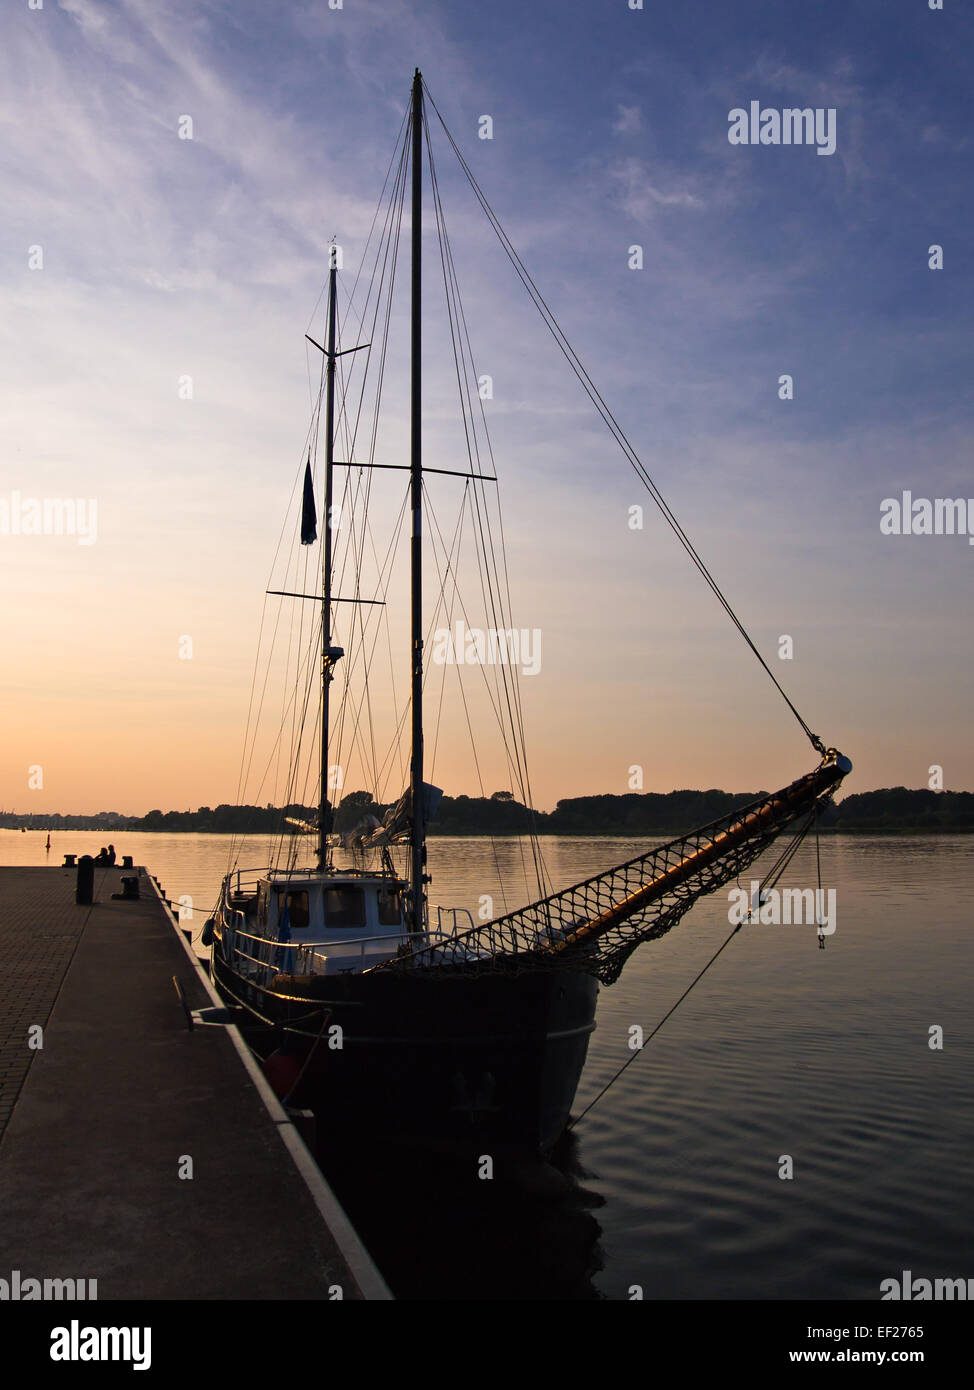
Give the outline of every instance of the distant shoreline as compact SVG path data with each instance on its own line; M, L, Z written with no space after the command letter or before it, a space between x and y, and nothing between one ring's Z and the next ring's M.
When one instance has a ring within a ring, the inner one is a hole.
M443 796L434 822L428 826L428 838L515 837L530 833L577 838L667 839L710 824L768 793L730 793L714 789L703 791L682 790L665 793L604 794L560 800L552 812L531 811L508 792L495 792L491 797ZM222 805L183 812L154 810L141 818L108 811L89 816L43 813L0 812L0 828L44 832L96 831L107 838L131 833L176 833L261 835L291 833L285 818L305 824L315 821L317 808L293 805L284 808ZM822 834L965 834L974 832L974 793L897 787L852 794L825 809L818 825ZM335 809L333 829L340 834L380 822L391 806L373 802L368 792L358 791L347 794Z
M893 837L904 835L968 835L974 833L974 826L928 826L918 825L890 827L820 827L821 835L846 836L879 835ZM640 840L676 839L688 833L693 828L685 826L677 829L647 832L541 831L538 838L613 840L625 839ZM479 830L439 832L430 826L426 839L481 839L520 838L528 832ZM113 829L111 833L119 835L130 834L227 835L235 832L219 830L182 829L178 830L126 826ZM59 827L51 825L50 834L98 833L98 827ZM269 833L262 830L236 831L239 836L265 836ZM44 834L47 827L39 829L27 829L27 834ZM18 827L0 826L0 829L16 830Z
M819 826L821 836L840 837L882 836L893 838L904 836L962 836L974 834L974 826L950 826L906 825L893 827L871 826L846 827L834 826ZM269 833L264 830L230 832L225 830L148 828L137 826L114 827L109 830L102 827L62 826L50 825L49 833L63 836L75 833L113 835L138 834L203 835L224 836L236 833L238 837L266 837ZM538 838L608 840L673 840L686 834L694 827L684 826L679 828L646 832L604 831L540 831ZM430 826L427 840L492 839L516 839L527 835L526 831L502 831L474 830L441 832ZM28 828L26 833L35 835L47 833L48 827ZM0 825L0 829L16 831L20 827Z

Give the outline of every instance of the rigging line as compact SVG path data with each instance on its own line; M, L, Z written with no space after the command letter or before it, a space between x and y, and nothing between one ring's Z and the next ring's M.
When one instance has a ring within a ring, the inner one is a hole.
M386 313L381 338L376 399L380 399L388 347L396 256L391 259L392 270L389 280L389 289L386 299ZM363 539L360 545L355 537L353 526L343 562L343 566L351 558L356 567L357 575L361 573ZM389 247L392 241L394 225L396 230L396 246L398 246L398 234L402 219L402 207L400 202L398 216L389 220L389 235L386 251L385 265L389 265ZM371 473L367 472L364 480L353 480L350 472L348 476L349 482L360 487L364 495L366 508L370 494L372 482ZM375 315L373 322L372 342L376 341L377 336L374 330L377 321L381 299L377 296ZM373 438L371 442L371 451L374 455L376 425L373 430ZM351 675L351 663L349 663L346 689ZM362 396L364 400L364 381ZM386 276L383 270L383 282ZM356 583L358 592L359 579ZM382 290L381 284L379 289L380 295Z
M398 252L403 216L405 189L405 179L403 179L400 198L387 223L389 230L386 263L391 263L388 292L386 296L386 309L379 360L379 379L377 383L373 421L369 450L370 460L374 460L376 448L379 412L389 340L395 273L398 262ZM356 548L356 560L360 570L366 534L375 551L374 539L366 517ZM372 479L369 473L364 486L366 498L370 495ZM400 751L401 761L401 725L397 730L396 746ZM377 626L369 661L370 666L374 652L379 630ZM371 723L371 693L367 691L370 721ZM375 795L379 795L377 778ZM378 315L378 301L377 297L376 318ZM373 331L372 340L377 335Z
M367 522L367 499L363 518L361 540L357 540L354 523L354 502L349 502L349 539L343 562L343 571L350 557L354 575L353 595L360 598L362 590L363 555ZM377 754L375 746L375 726L372 714L371 695L368 677L368 658L364 657L364 691L367 710L367 729L370 746L371 762L366 754L363 741L363 762L372 783L373 799L376 799ZM368 619L359 609L358 613L353 613L350 618L350 637L349 646L354 649L356 663L358 659L359 646L355 645L354 628L358 624L362 654L366 652ZM343 495L346 500L357 484L347 473ZM347 437L351 451L346 456L351 458L355 447ZM378 635L379 623L377 619L375 631ZM344 410L344 391L341 403ZM371 477L366 484L371 487ZM349 668L353 665L350 657Z
M256 790L253 794L259 798L262 794L267 779L270 766L277 756L277 747L284 735L287 719L287 711L290 706L290 700L284 711L275 740L267 759L261 779ZM314 666L314 659L317 655L317 647L307 657ZM291 696L292 700L296 698L296 691Z
M377 245L375 263L362 315L363 323L374 286L376 290L372 325L362 375L354 426L349 427L347 407L348 390L343 361L340 365L342 387L339 423L344 428L348 444L345 457L352 458L368 385L372 378L369 373L372 357L372 345L376 340L375 328L383 301L383 290L389 270L393 228L399 229L402 221L402 205L405 193L405 161L407 144L404 140L395 182L384 224L382 235ZM389 293L386 297L386 319L382 336L383 344L377 373L376 402L381 400L388 340L395 261L393 255ZM350 545L343 552L340 575L343 581L350 553L355 558L354 528L350 528ZM353 480L346 474L344 493L345 501L352 495ZM347 690L353 662L349 660L346 666L345 686ZM366 502L371 484L369 477L365 490ZM356 363L349 362L349 374ZM374 431L372 447L374 452Z
M313 663L315 680L308 679L305 686L305 700L301 723L302 733L288 783L286 795L285 806L293 805L308 806L308 799L310 768L305 764L303 789L299 800L298 771L301 745L304 741L303 732L307 727L307 715L311 702L312 685L317 686L317 663ZM293 871L297 857L298 837L291 835L286 826L286 820L282 817L279 829L278 846L275 859L271 862L279 862L287 838L287 853L285 860L289 872ZM318 802L317 791L320 781L320 773L316 778L314 788L315 802Z
M299 707L298 694L302 684L301 661L297 655L294 659L294 694L291 707L290 752L287 777L284 783L285 798L291 795L297 759L302 745L313 663L308 661L304 678L305 698L300 720L298 716ZM296 648L298 654L306 651L305 624L312 635L316 633L315 623L301 603L298 614L292 613L284 671L292 670L292 651ZM311 567L312 555L310 548L302 547L294 564L295 586L299 592L308 592L308 572ZM275 777L275 794L281 795L280 752ZM278 849L278 855L283 845L283 840ZM295 629L298 637L295 644Z
M342 703L342 721L339 733L339 747L343 746L346 709L350 707L353 722L351 737L351 750L359 742L357 732L365 696L359 698L357 705L350 688L351 678L355 667L350 664L346 671L345 691ZM405 514L409 494L407 485L385 561L378 581L381 587L376 590L384 599L387 594L393 577L393 562L395 557L396 539ZM364 679L367 684L372 654L363 659L364 671ZM378 623L373 644L373 654L378 638ZM356 649L355 661L356 667L359 659L358 649ZM376 773L376 784L381 780L381 773ZM403 720L409 707L402 715Z
M369 292L375 287L375 304L369 338L369 343L362 366L362 388L356 413L356 419L352 440L357 439L376 338L376 326L381 308L385 305L385 319L377 368L369 458L374 458L378 418L384 380L392 306L393 293L407 182L408 148L409 142L407 137L403 142L396 182L390 199L381 242L378 247ZM378 269L381 252L381 275Z
M237 802L241 804L250 776L257 745L257 733L262 717L272 665L273 653L277 643L283 608L278 605L274 626L264 658L266 662L256 713L253 709L254 688L260 669L268 600L266 593L262 604L254 666L254 673L238 781ZM280 531L271 568L271 576L279 557L287 525L287 517L297 489L299 471L294 482L290 499ZM228 856L234 863L238 862L231 857L243 847L237 843L236 832L228 851ZM297 531L297 523L292 531L292 543Z
M267 597L265 593L262 604L258 630L257 649L255 655L248 708L237 788L237 803L241 802L253 757L253 745L248 759L248 747L252 728L256 740L256 725L260 720L269 672L269 667L265 674L256 716L254 717L253 703L257 680L261 667L261 654L267 610ZM281 523L270 571L272 575L281 552L287 525L287 518L296 493L300 471L295 477L287 509ZM279 607L270 643L273 650L280 621L280 611ZM236 839L232 837L228 852L231 857L236 846Z
M368 504L373 481L370 470L360 468L356 483L365 498L360 539L355 553L357 566L356 592L360 592L360 574L364 559L364 549L367 541L381 584L387 561L391 561L395 543L395 530L392 543L387 553L387 560L380 560L374 532L369 521ZM373 662L380 632L385 632L390 674L390 684L394 717L398 709L398 699L395 666L388 613L379 615L366 668L366 676ZM384 798L383 778L390 755L386 755L380 767L377 756L373 753L376 779L373 794L376 800L381 802ZM400 734L390 752L398 757L400 771L399 784L402 785L405 764L402 752ZM354 453L354 443L351 443L346 455L351 460ZM352 474L350 469L346 477L346 497ZM384 335L388 338L389 324L387 319ZM350 509L354 514L355 506L353 501ZM366 637L363 630L363 644Z
M394 722L399 710L399 697L393 648L391 623L388 610L382 610L380 617L381 626L377 624L368 663L367 675L377 657L377 648L381 632L385 634L385 654L388 658L392 710ZM383 802L385 798L387 766L391 768L394 762L398 760L397 790L405 785L408 775L406 771L407 759L402 747L402 730L401 725L377 770L376 801ZM402 506L391 535L385 558L380 561L374 532L368 520L368 512L363 516L363 525L367 531L373 562L381 579L388 565L393 565L397 548L397 541L408 501L409 488L407 483ZM403 710L408 709L408 699L403 704Z
M409 488L407 484L386 554L379 571L379 583L384 584L383 593L387 593L392 580L393 567L398 546L397 542L408 502ZM398 728L392 744L376 773L376 800L381 802L385 797L379 793L384 785L386 769L395 753L399 751L400 786L403 785L403 762L401 754L401 736L402 724L408 711L408 700L404 705ZM391 658L391 635L387 611L381 611L380 619L385 621L381 629L377 621L371 649L366 660L364 675L368 679L375 656L380 630L385 630ZM398 715L398 703L393 680L393 718Z
M816 916L819 946L823 949L825 948L825 935L822 929L825 925L823 918L825 910L825 902L822 884L819 830L819 819L816 815L815 822L815 840L817 875Z
M529 812L530 824L529 831L540 867L539 884L542 895L551 891L551 884L540 843L537 815L530 778L522 701L520 691L515 681L515 708L517 716L518 732L524 752L524 775L522 798ZM502 608L506 614L513 616L513 610L507 561L507 551L500 488L495 488L492 495L497 512L497 518L500 537L500 556L503 567L503 589L498 572L497 582ZM491 472L496 476L496 468L484 404L478 393L478 401ZM461 298L459 308L465 336L472 359L472 349ZM486 507L486 490L481 483L483 500Z
M642 1047L632 1054L580 1114L569 1122L567 1128L572 1129L586 1116L642 1052L714 963L736 934L741 930L743 922L736 925L722 944L693 980L644 1041Z
M485 788L462 677L458 667L457 677L467 725L474 764L481 797L485 797ZM502 906L507 909L507 897L505 889L505 877L501 870L498 848L495 836L489 836ZM433 765L435 760L446 680L446 664L444 671L433 752ZM465 496L460 507L455 535L456 550L459 554L459 544L462 534L463 515L466 508ZM451 572L454 593L448 616L448 626L452 626L453 604L459 597L455 566ZM426 511L443 545L442 535L433 508L428 506ZM527 883L527 875L520 835L518 841L523 874ZM440 591L445 605L445 591L446 574ZM449 572L450 562L444 544L445 563ZM464 486L464 495L469 487L469 480ZM434 544L434 562L438 564Z
M407 105L399 130L376 207L370 228L359 264L359 269L354 282L350 302L354 295L362 269L368 254L368 249L372 239L375 225L396 156L400 141L403 137L403 131L409 116L409 109ZM307 325L309 329L313 325L314 317L328 286L327 278L322 286Z
M498 704L506 707L511 733L510 743L504 736L504 746L512 779L519 792L522 803L527 800L526 783L526 750L522 729L513 711L518 707L519 694L516 675L510 675L503 663L494 673L495 696ZM508 627L507 614L501 613L499 621L493 586L490 581L489 564L497 565L495 558L489 555L484 533L484 495L475 485L471 493L471 515L474 532L479 538L479 545L475 546L482 591L495 625L503 629ZM539 887L539 896L544 896L545 873L536 836L529 830L528 839ZM497 708L499 726L504 727L502 714ZM523 842L520 847L523 855Z
M436 213L436 221L448 314L468 457L471 472L479 472L480 452L473 424L473 412L467 367L468 359L459 333L462 302L446 226L445 215L440 197L435 165L427 131L427 142ZM493 571L480 572L485 601L497 627L507 627L507 622L497 623L497 607L494 594L497 572L491 537ZM499 696L501 683L507 686L507 671L503 670L494 674ZM516 738L516 729L510 706L510 691L505 691L513 733ZM486 556L483 525L479 525L480 539ZM470 373L476 375L471 350L469 360ZM476 495L479 512L481 493L478 489ZM518 749L519 759L524 751ZM483 581L486 576L486 588Z
M382 259L382 273L376 289L376 299L370 343L375 343L377 336L375 330L381 306L385 303L385 314L378 357L374 420L369 455L374 457L379 407L387 357L394 283L405 193L405 144L397 182L387 215L383 241L377 249L377 266L380 255ZM345 551L344 566L351 557L361 571L361 549L352 533ZM356 435L364 401L372 350L370 345L363 371L362 388L355 429ZM366 504L370 494L372 481L370 473L362 483ZM351 661L346 670L346 692L351 674ZM388 292L382 298L388 275Z
M426 94L460 163L462 170L510 261L556 342L598 412L684 549L740 634L781 695L815 749L824 756L825 745L804 720L766 662L644 466L575 352L513 246L472 172L427 89Z
M466 690L461 672L458 666L457 679L466 722L479 790L482 797L487 796L477 749L477 741L474 734ZM504 888L504 877L501 873L495 837L490 837L503 906L508 906ZM496 704L494 710L506 755L508 770L513 773L512 759L506 745L504 725ZM451 575L453 582L453 602L458 602L466 620L466 608L460 594L455 565ZM525 883L530 882L524 855L523 836L515 837ZM431 522L431 536L434 529L446 554L446 549L435 513L428 505L427 514ZM466 508L466 495L458 520L458 527L462 525L463 513ZM492 701L493 697L489 684L486 684L488 699ZM452 624L452 603L451 603L450 619ZM463 489L466 494L469 484Z
M517 771L515 761L512 754L497 690L492 687L485 668L481 664L481 673L486 694L494 715L504 750L508 769L513 779L517 782ZM469 614L454 571L453 578L455 599L459 604L464 621L469 628ZM438 522L431 508L429 514L438 531ZM514 729L510 733L514 738ZM473 741L473 734L471 729L471 738Z
M367 260L369 247L392 171L398 153L400 162L397 171L397 180L400 175L408 145L408 127L411 111L410 103L407 103L379 197L376 206L369 232L349 298L349 310L354 313L354 302L363 268ZM360 323L360 328L371 289L370 282Z
M398 246L402 223L405 192L405 164L401 160L399 180L393 196L399 200L391 202L386 222L386 234L379 251L384 249L382 273L376 288L376 298L369 346L363 366L362 388L357 411L355 428L350 441L353 450L358 431L372 356L372 346L376 340L376 326L383 301L386 309L376 375L376 387L372 434L368 458L374 459L376 436L387 357L395 273L398 257ZM387 274L389 282L388 291L383 298ZM366 485L366 499L371 485L370 477Z
M427 626L424 639L425 645L429 645L431 641L437 614L435 612L427 617ZM409 712L408 703L399 718L395 737L397 739L407 717ZM438 523L429 506L427 494L424 493L424 514L435 523L438 530ZM431 677L430 673L431 669L430 665L427 665L424 670L424 690ZM489 685L487 685L488 698L491 698L491 693ZM498 712L496 706L494 712L500 723ZM473 745L473 735L471 726L471 740ZM400 524L403 513L400 511ZM502 736L503 738L503 726L501 722ZM462 681L461 683L461 692L463 695ZM483 789L482 778L481 781L481 789ZM475 761L476 759L476 752L474 751ZM468 717L468 728L470 726Z
M515 764L511 753L507 730L503 717L502 709L498 700L498 692L491 685L485 663L478 663L483 677L485 689L500 733L502 743L505 749L509 770L513 771ZM456 593L460 606L464 621L469 628L469 615L464 600L455 582ZM512 728L510 737L514 738L514 732Z
M474 417L470 379L477 380L474 357L443 207L428 128L427 143L449 315L471 471L480 472L481 457ZM507 671L498 672L498 696L503 685L518 761L517 774L512 771L523 801L527 804L530 820L528 833L539 889L541 895L550 884L538 837L537 817L531 791L520 688L515 675L508 680ZM506 553L502 545L507 597L505 608L492 530L488 520L487 533L490 543L491 568L486 571L487 589L484 594L495 620L495 626L510 627L509 619L512 615ZM485 441L495 477L496 473L483 402L477 392ZM483 545L483 519L479 515L481 506L487 511L486 489L477 490L478 527ZM500 518L499 490L495 489L494 495ZM502 621L497 623L498 604ZM459 368L463 357L464 372ZM469 377L465 370L469 360Z
M377 616L372 634L367 633L369 616L360 605L351 616L351 623L358 622L361 658L363 677L363 701L366 718L365 726L368 736L370 761L371 785L373 800L378 800L378 755L376 747L375 728L370 679L369 678L372 661L379 636L381 619ZM357 547L355 553L355 593L361 593L363 551ZM361 530L362 548L364 544L367 523L367 503ZM367 483L371 489L371 478ZM371 640L371 649L367 644Z
M444 568L440 569L440 561L434 543L431 547L433 560L436 567L439 580L439 592L433 609L436 614L443 611L448 630L452 630L452 603L448 607L445 592L447 578L451 573L450 555L458 553L459 547L458 543L463 511L462 505L449 552L440 537L444 553ZM431 783L434 779L446 685L447 663L444 662L431 749L429 756L429 776ZM428 520L432 516L438 535L439 531L432 506L424 495L424 513ZM468 484L464 483L464 491Z
M241 801L246 782L249 778L256 746L256 733L254 733L254 743L250 743L251 733L255 723L253 706L260 666L260 658L266 614L266 596L261 614L257 648L253 671L241 763L238 779L237 802ZM322 359L317 409L305 442L305 448L310 448L313 439L317 455L317 429L320 418L321 400L324 387L324 360ZM367 241L353 287L353 297L358 284L362 269L366 262L375 224L382 206L382 194L380 194ZM271 658L269 654L267 668L265 672L256 717L259 722L263 708L271 666ZM277 546L271 567L272 572L279 556L286 529L286 514L282 523ZM270 645L271 655L276 644L280 623L281 610L279 606ZM383 187L383 195L388 184L389 174L396 160L396 148L394 148ZM326 286L322 286L308 325L313 321ZM231 840L228 854L231 861L238 846L236 835ZM404 163L407 141L403 137L400 155L400 167ZM407 123L408 107L399 130L401 137ZM306 449L302 449L303 462ZM248 758L248 745L251 749Z
M768 872L759 879L758 902L759 911L761 906L761 895L773 887L787 869L805 838L812 823L815 818L814 808L808 818L796 831Z
M304 699L299 720L297 712L298 706L298 690L301 679L300 662L295 672L292 724L297 730L296 740L293 736L288 778L285 787L285 805L296 803L298 789L298 772L301 750L305 736L308 710L310 706L312 689L317 689L317 677L321 638L320 629L315 635L315 641L306 660L303 685ZM285 832L283 822L280 828L281 846ZM306 645L302 642L298 650L303 650ZM307 771L304 778L307 787Z

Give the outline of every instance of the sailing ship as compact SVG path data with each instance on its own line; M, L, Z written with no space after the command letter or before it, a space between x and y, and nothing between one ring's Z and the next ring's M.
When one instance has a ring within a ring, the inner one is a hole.
M323 498L320 589L268 590L289 603L314 602L317 698L317 817L292 816L275 862L254 871L231 865L204 934L216 987L258 1029L268 1075L288 1105L313 1109L323 1134L431 1139L467 1139L550 1150L569 1120L595 1019L599 986L616 980L633 949L668 932L700 897L735 879L783 832L806 833L852 767L847 758L825 745L801 722L820 758L813 771L706 826L560 891L542 891L527 905L478 923L455 912L430 917L426 842L439 791L424 780L424 484L430 473L450 473L476 488L496 481L471 464L468 472L424 467L422 379L422 219L424 142L432 160L427 111L428 90L417 70L404 120L390 206L402 218L410 188L410 418L408 463L336 457L336 375L344 357L369 348L369 343L341 348L337 330L338 253L331 248L324 344L308 338L321 354L323 386L315 409L323 416ZM334 832L329 780L333 733L332 687L346 652L335 637L339 604L359 606L382 601L336 593L333 526L336 474L354 467L363 476L377 467L408 470L409 564L409 786L390 811L340 836ZM301 542L316 541L317 512L310 449L302 494ZM509 243L460 154L461 165L507 250ZM398 222L387 218L387 248L398 247ZM318 853L313 866L297 862L313 838ZM675 523L647 475L643 477L671 524ZM438 186L430 173L438 215Z

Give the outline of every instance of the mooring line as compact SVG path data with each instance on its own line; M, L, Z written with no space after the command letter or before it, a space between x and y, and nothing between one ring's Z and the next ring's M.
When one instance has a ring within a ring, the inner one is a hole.
M744 924L743 921L736 925L722 944L675 1003L662 1018L640 1048L636 1050L589 1104L566 1128L573 1129L605 1094L630 1064L634 1061L692 990Z

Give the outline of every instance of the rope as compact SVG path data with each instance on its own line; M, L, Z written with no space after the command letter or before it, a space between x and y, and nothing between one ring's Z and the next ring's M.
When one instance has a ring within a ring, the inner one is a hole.
M644 1041L641 1047L634 1052L579 1115L569 1123L568 1128L572 1128L583 1118L617 1081L626 1069L639 1055L686 998L748 919L744 919L736 925L726 939ZM762 885L773 886L781 876L800 846L814 821L816 825L816 839L818 838L817 815L814 809L805 824L801 827L762 881ZM821 943L825 938L819 937Z
M636 1050L589 1104L566 1128L573 1129L605 1094L626 1069L640 1054L647 1044L655 1036L713 964L735 935L741 930L743 922L737 924L725 940L680 997L658 1023L640 1049Z
M816 844L817 888L816 904L818 908L824 901L822 885L820 847L818 819L816 817L815 830ZM819 921L818 941L820 949L825 949L826 945L825 935L821 928L821 921Z
M554 339L588 396L685 551L780 694L817 752L824 756L825 745L804 720L761 654L706 565L660 492L589 375L517 253L471 170L424 83L424 91L460 164L462 170L504 251Z
M572 1128L583 1118L617 1081L629 1065L636 1059L685 999L748 919L746 918L737 924L722 944L675 1003L666 1013L643 1043L611 1078L590 1103L567 1127ZM773 887L789 864L806 836L814 821L816 829L816 850L818 856L818 807L816 806L805 823L796 833L763 880L759 895L765 891L765 887ZM819 860L819 887L821 890L821 873ZM824 937L819 935L820 945L824 945Z

